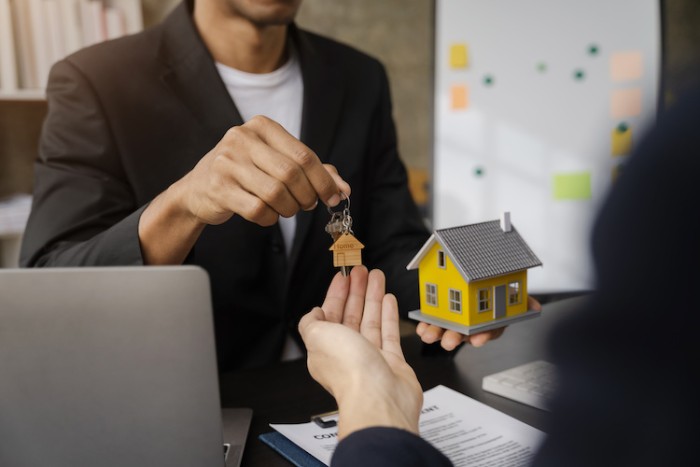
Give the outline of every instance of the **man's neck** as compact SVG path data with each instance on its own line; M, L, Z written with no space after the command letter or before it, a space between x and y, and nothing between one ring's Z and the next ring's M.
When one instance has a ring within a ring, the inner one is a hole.
M287 58L286 43L287 25L259 26L254 24L244 18L233 16L227 11L217 11L200 7L204 2L196 2L194 10L194 22L205 44L216 61L232 68L251 73L269 73L283 65Z

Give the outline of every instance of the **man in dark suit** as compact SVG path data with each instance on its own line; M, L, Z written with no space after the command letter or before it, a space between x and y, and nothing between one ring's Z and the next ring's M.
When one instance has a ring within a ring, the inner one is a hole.
M296 323L301 315L321 300L334 271L329 247L332 240L324 230L330 216L324 205L346 207L341 194L351 195L352 230L363 244L364 263L386 271L389 289L397 294L404 312L418 307L417 276L404 268L428 235L407 187L407 173L398 156L387 77L380 63L356 50L297 28L292 22L301 0L187 0L177 7L162 24L135 35L87 48L55 64L46 87L49 111L43 127L35 178L34 203L22 246L22 266L95 266L137 264L198 264L209 272L212 284L219 363L222 370L261 365L295 353ZM423 339L452 349L465 339L463 335L431 327ZM501 333L500 329L477 337L478 345Z
M659 123L631 158L599 214L592 240L597 280L595 292L585 306L552 332L551 357L558 366L561 382L552 404L547 439L535 457L534 466L681 466L697 464L697 422L700 412L698 397L697 331L700 326L700 308L697 301L700 279L700 255L697 175L700 171L700 134L697 130L700 90L682 99ZM416 435L422 396L417 380L403 358L398 339L396 301L384 295L382 273L355 271L349 279L337 277L329 290L329 299L302 319L299 327L308 349L309 371L339 402L339 443L333 458L332 466L396 466L451 465L443 455ZM365 295L365 302L347 299L352 293Z
M164 22L139 34L87 48L55 64L47 87L48 113L43 128L36 170L33 208L23 242L21 260L24 266L100 266L134 264L199 264L209 272L212 284L219 363L222 370L261 365L279 359L288 336L295 336L298 318L321 300L333 274L330 236L323 230L330 217L325 205L345 207L340 194L351 195L352 230L364 246L363 261L388 272L390 289L398 294L406 311L418 305L416 273L405 271L405 265L429 235L407 188L407 173L398 156L387 77L379 62L355 50L297 28L292 22L301 0L188 0L177 7ZM263 109L279 109L289 125L256 115ZM287 81L266 83L279 77L281 68ZM255 92L268 84L261 96Z

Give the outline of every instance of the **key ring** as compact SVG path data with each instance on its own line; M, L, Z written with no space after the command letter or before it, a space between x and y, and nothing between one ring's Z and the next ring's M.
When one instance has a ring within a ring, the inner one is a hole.
M350 197L341 191L341 201L346 200L345 208L334 210L329 206L327 206L328 213L331 215L331 219L325 227L325 231L333 238L333 244L329 250L333 250L333 263L335 267L339 267L343 276L347 276L353 266L362 264L361 255L361 250L365 246L355 238L352 228L353 220L350 214ZM343 206L339 201L338 206Z
M341 210L333 211L330 206L327 206L327 210L331 216L329 223L325 230L333 236L333 232L340 233L347 233L354 234L352 227L352 223L353 221L350 212L350 197L343 192L340 192L341 196L341 204L344 199L347 205ZM336 227L335 231L330 225L340 223L342 228L339 231ZM335 235L334 240L337 238Z
M349 215L350 203L350 199L348 194L347 196L344 192L340 192L341 197L341 201L338 205L338 206L344 201L346 201L346 206L342 211L344 215ZM337 215L341 212L340 210L336 211L333 211L331 207L327 205L327 210L330 215L333 216Z

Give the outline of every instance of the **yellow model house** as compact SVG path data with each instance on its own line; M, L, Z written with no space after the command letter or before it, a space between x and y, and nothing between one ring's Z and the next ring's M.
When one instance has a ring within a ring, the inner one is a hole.
M445 229L436 230L426 243L408 265L407 269L419 269L420 309L409 313L409 317L465 334L472 334L499 327L540 315L527 307L527 270L542 264L511 224L509 213L504 213L501 220L497 220Z

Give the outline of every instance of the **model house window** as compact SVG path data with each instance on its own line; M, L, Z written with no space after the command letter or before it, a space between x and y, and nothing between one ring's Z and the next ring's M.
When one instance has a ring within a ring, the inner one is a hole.
M444 251L440 250L438 252L438 265L439 267L444 269L446 266L445 255Z
M434 284L426 283L425 287L426 297L426 304L433 306L437 306L438 302L437 301L437 286Z
M509 305L519 304L522 300L521 289L521 285L520 281L509 282L508 289L508 293L509 299L508 301Z
M487 311L491 309L491 298L490 289L480 289L478 292L478 308L479 312Z
M456 313L462 313L462 307L461 290L449 289L449 310Z

